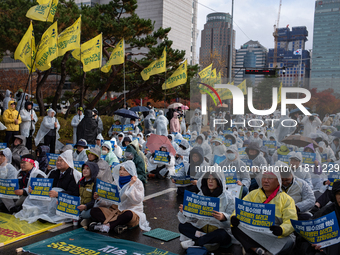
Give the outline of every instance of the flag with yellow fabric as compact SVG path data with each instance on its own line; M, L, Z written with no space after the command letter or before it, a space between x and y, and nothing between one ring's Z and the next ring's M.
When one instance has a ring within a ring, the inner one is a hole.
M187 60L185 60L177 69L166 81L166 83L163 83L162 88L163 90L172 88L186 83L187 81Z
M228 89L220 89L219 93L221 100L223 100L232 99L233 97L231 91ZM233 85L234 85L234 81L230 84Z
M37 51L36 62L36 66L39 70L44 71L45 71L51 68L51 61L52 61L58 57L58 49L57 45L58 31L57 22L56 22L50 26L45 32L42 37Z
M72 52L72 56L83 63L83 72L87 72L93 69L100 68L101 68L102 60L102 34L99 34L99 35L88 41L82 44L80 49L76 49ZM81 48L81 53L80 51Z
M112 65L118 65L124 63L125 59L125 47L124 38L118 42L118 43L115 48L112 52L110 57L108 61L101 69L102 72L107 73L108 73Z
M215 68L211 71L210 78L207 79L208 83L208 85L213 86L214 86L214 85L216 82L217 77L216 74L216 68Z
M198 73L201 79L210 78L212 69L212 64L211 64Z
M166 71L166 46L163 51L162 56L158 59L154 61L147 67L142 70L141 75L144 81L148 80L150 77L151 76L157 74L162 73Z
M33 26L31 21L28 29L21 40L16 49L14 55L14 59L22 61L26 66L28 68L29 72L31 72L35 71L34 59L36 54L35 41Z
M278 100L277 100L279 104L281 101L281 92L282 86L282 82L281 82L278 92Z
M58 39L58 56L62 56L68 51L80 48L81 30L81 15L70 27L66 28L63 32L59 34Z
M221 72L219 72L216 78L216 84L221 84L222 81L221 76Z
M246 81L245 79L242 83L237 86L240 90L241 89L244 95L247 95L247 90Z
M30 8L26 14L26 17L35 20L46 22L53 22L54 16L57 10L57 7L59 0L38 0L39 5L36 5Z

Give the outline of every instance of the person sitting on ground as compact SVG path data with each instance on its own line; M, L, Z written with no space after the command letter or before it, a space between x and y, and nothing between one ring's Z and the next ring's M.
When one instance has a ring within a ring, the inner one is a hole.
M99 207L92 208L90 213L92 218L95 222L91 223L88 230L98 230L102 232L111 232L113 231L119 235L129 228L132 228L138 226L145 231L150 231L149 224L143 211L144 187L142 182L138 179L135 165L133 161L127 160L113 169L114 183L117 186L121 200L120 205L113 204L108 207L104 207L99 204ZM94 194L94 199L98 200L100 199L97 193Z
M14 138L15 138L14 142L11 146L10 148L12 153L12 163L15 168L16 166L16 169L20 169L21 156L24 155L29 154L29 151L26 147L26 137L25 137L21 135L15 135Z
M73 160L76 161L82 161L86 162L88 160L86 151L87 151L88 146L86 140L82 139L80 139L74 146L76 149L73 154Z
M175 157L176 163L176 165L181 163L184 162L188 162L189 160L190 150L190 146L187 140L184 139L183 138L178 146L178 151L177 149Z
M303 159L301 152L291 152L287 155L289 155L290 165L293 171L295 176L303 180L312 188L313 188L313 186L310 173L308 172L310 171L304 171L301 164Z
M38 161L39 165L39 169L47 174L49 170L48 169L49 163L47 155L50 151L50 150L49 146L43 145L41 144L37 147L36 152L36 160Z
M156 162L154 161L155 157L155 152L151 154L150 159L149 157L147 169L149 173L148 177L151 178L165 179L168 175L170 176L175 174L175 167L174 169L175 163L175 159L174 155L171 154L168 144L164 144L160 147L159 151L165 152L169 152L168 158L168 162Z
M89 222L89 220L91 217L90 213L95 203L94 195L96 188L96 178L98 174L99 170L98 165L95 163L87 161L82 167L82 178L81 178L78 183L79 187L80 201L80 205L76 208L80 211L80 223L83 227L88 226Z
M102 135L103 134L98 134L96 138L95 148L96 147L97 148L101 148L102 144L102 143L104 139Z
M122 147L127 147L132 141L129 136L125 136L122 143Z
M125 147L123 145L124 135L125 137L124 133L120 132L122 133L119 133L116 140L117 140L117 145L121 147Z
M97 179L104 181L104 182L113 183L112 175L109 164L99 156L101 156L101 150L97 148L92 148L86 151L88 159L88 161L93 162L97 164L99 168L99 172L97 176Z
M219 211L213 211L212 218L203 219L192 216L191 217L183 215L183 203L179 207L178 218L180 222L179 227L179 232L187 238L188 240L180 242L183 249L187 249L193 246L204 246L209 251L213 251L218 249L220 245L228 245L232 242L230 227L230 217L235 207L233 198L226 189L225 180L224 176L222 172L206 172L197 182L197 186L200 191L198 194L202 196L215 197L220 198L220 204Z
M127 146L124 154L124 158L127 160L132 160L135 164L136 169L138 178L145 184L146 182L147 177L146 174L146 168L144 160L140 154L137 148L138 141L135 141L133 142Z
M117 157L112 150L112 146L111 142L107 141L102 145L101 150L101 155L103 155L105 156L105 160L108 164L110 166L114 163L119 163L119 161Z

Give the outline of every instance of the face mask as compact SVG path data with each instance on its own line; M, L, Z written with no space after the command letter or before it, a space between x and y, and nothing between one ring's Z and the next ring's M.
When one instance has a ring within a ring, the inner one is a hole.
M233 153L229 153L228 152L227 157L229 160L234 160L236 157L237 156Z
M107 155L109 153L105 150L102 150L102 155Z

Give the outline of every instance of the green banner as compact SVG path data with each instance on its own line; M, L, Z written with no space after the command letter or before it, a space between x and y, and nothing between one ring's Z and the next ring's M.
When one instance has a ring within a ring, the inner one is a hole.
M77 254L81 255L90 254L100 255L111 254L149 254L176 255L173 253L149 246L126 240L118 239L87 231L82 228L65 233L39 242L23 247L23 250L35 254L56 255Z

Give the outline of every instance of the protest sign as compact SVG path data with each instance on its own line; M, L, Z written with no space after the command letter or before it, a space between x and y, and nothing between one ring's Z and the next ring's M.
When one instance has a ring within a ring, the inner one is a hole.
M232 184L236 184L237 180L237 173L232 171L228 171L230 172L224 172L225 180L227 185Z
M263 145L267 147L269 148L267 149L275 149L277 145L277 142L275 141L266 140L268 141L263 141Z
M49 198L49 193L52 188L53 184L53 179L41 178L31 178L31 185L32 191L29 195L30 200L31 199L40 200L51 200L50 196Z
M313 165L314 165L314 161L316 160L316 155L315 153L305 152L301 152L303 159L302 163L304 164Z
M123 125L113 125L111 126L112 132L117 132L118 133L123 131Z
M232 197L240 198L240 200L242 196L243 186L232 184L234 185L227 185L227 189L230 193Z
M230 130L223 130L223 134L231 134L234 133Z
M245 147L241 147L243 148L238 148L238 151L239 155L247 155L245 151Z
M309 242L313 244L319 245L323 248L327 247L340 242L339 233L339 226L335 212L334 211L322 217L314 220L302 221L291 220L292 225L297 233Z
M174 180L177 187L185 187L191 185L191 180L193 179L189 176L172 176L170 177Z
M253 161L250 159L241 159L246 165L247 167L251 168L253 164Z
M323 163L327 163L327 160L328 158L326 153L322 153L324 154L320 154L321 158L321 162Z
M98 179L97 178L96 191L96 192L99 196L101 198L104 200L108 201L113 202L116 204L120 203L121 202L119 193L118 188L116 185L105 182Z
M183 214L190 217L202 218L204 219L213 217L212 215L213 211L219 211L219 209L220 199L215 197L210 197L198 195L189 191L185 190L184 194L183 205Z
M60 155L61 154L46 153L48 160L48 164L51 166L56 166L56 161Z
M285 163L289 165L290 160L289 159L290 156L288 155L282 155L278 154L278 160Z
M328 177L328 179L331 183L328 185L332 187L334 182L339 181L340 179L340 172L335 171L333 172L329 172Z
M236 198L236 206L235 204L237 218L240 220L240 225L246 228L255 232L268 233L272 234L269 228L270 226L274 225L275 221L275 204L268 204L256 203L250 202Z
M89 150L90 149L95 148L97 146L94 144L87 144Z
M125 124L127 125L123 125L123 132L133 132L134 130L134 125L132 124Z
M191 135L184 134L186 135L182 135L183 138L188 141L191 139Z
M56 214L60 216L68 217L69 218L78 219L79 214L79 210L77 208L80 204L80 197L72 196L64 193L58 192L58 202Z
M0 150L7 148L7 143L0 143Z
M182 140L178 139L173 140L175 141L175 143L179 145L181 142L181 141Z
M0 179L0 198L4 198L17 199L20 197L16 195L15 195L14 191L19 189L18 179Z
M224 140L223 144L227 147L231 146L232 144L232 140L230 139L224 139Z
M180 170L181 172L184 167L184 163L183 162L177 165L175 165L175 173L178 173Z
M74 169L78 170L76 171L82 172L82 165L86 162L82 161L74 161Z
M169 154L169 152L160 151L156 150L155 153L154 158L154 162L163 163L169 163L169 158L168 160Z

